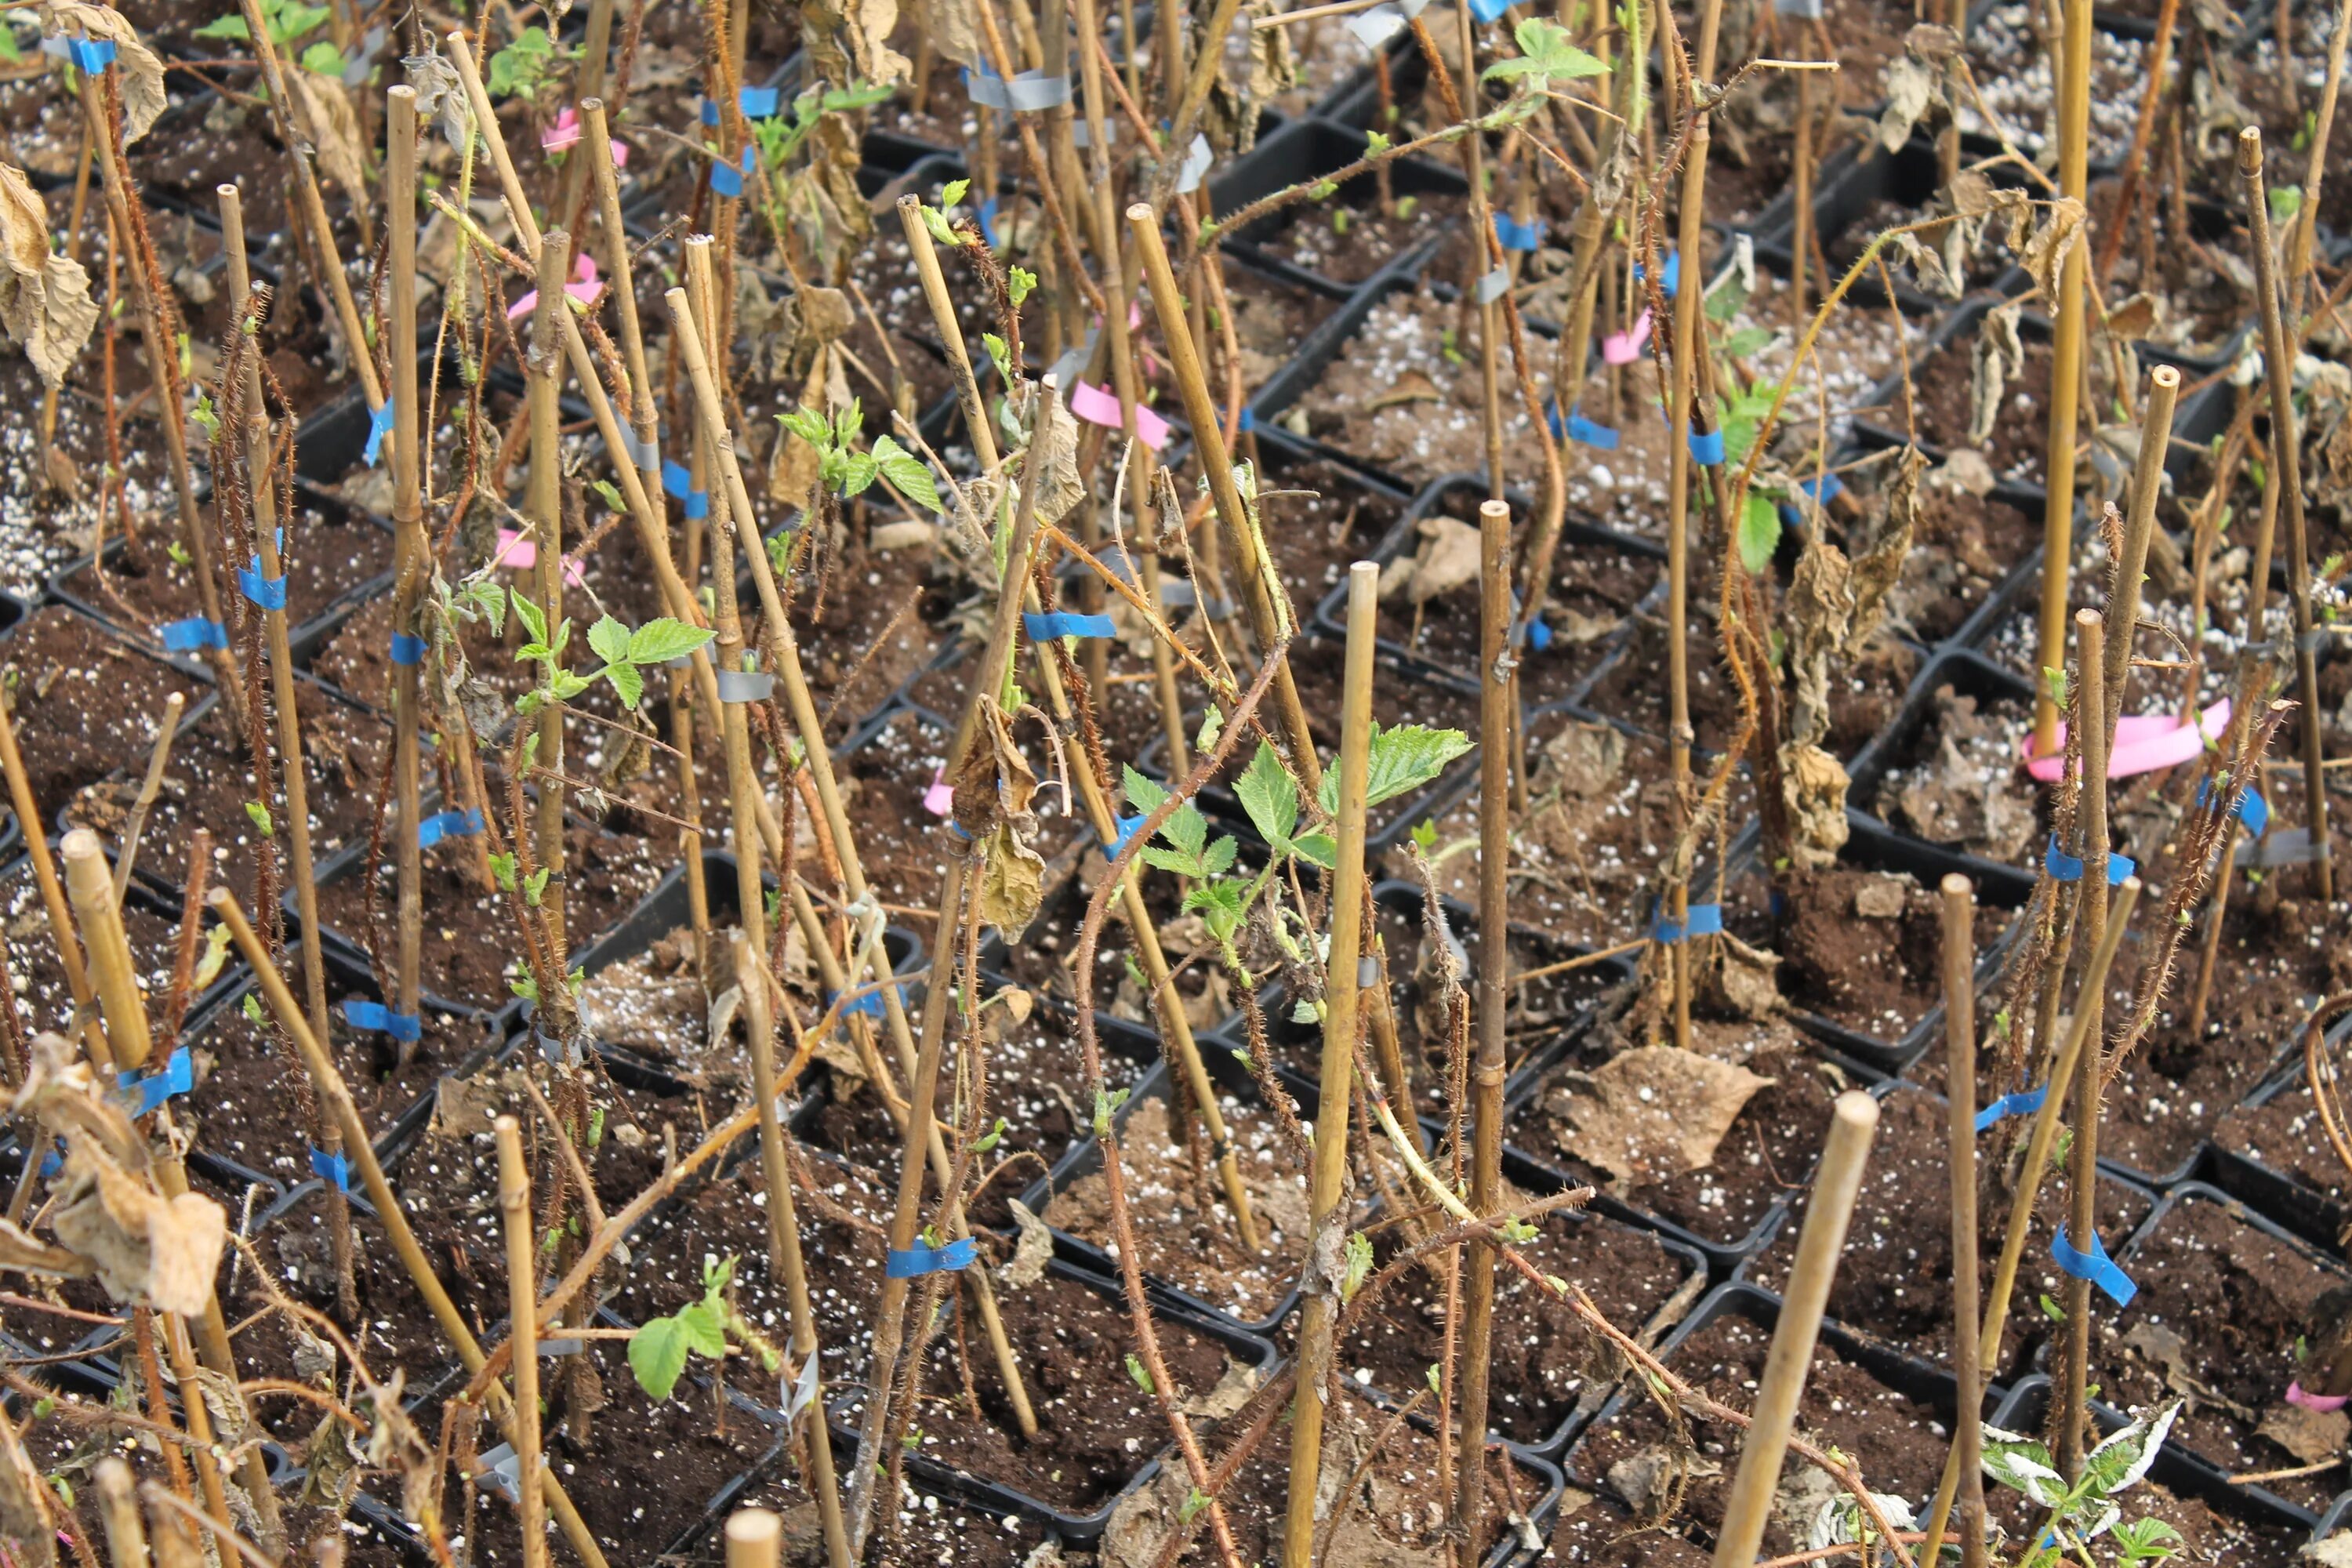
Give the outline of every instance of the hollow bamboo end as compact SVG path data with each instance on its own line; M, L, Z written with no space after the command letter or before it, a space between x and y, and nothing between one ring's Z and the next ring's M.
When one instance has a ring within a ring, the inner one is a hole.
M1147 225L1156 221L1156 216L1148 203L1139 202L1129 205L1124 215L1131 224Z
M2263 150L2262 132L2259 126L2250 125L2242 129L2239 137L2238 161L2241 174L2252 175L2260 174L2263 164Z
M2151 385L2168 391L2177 391L2180 384L2180 373L2178 367L2170 365L2158 365L2150 374Z
M1498 517L1505 521L1508 520L1510 513L1508 503L1499 500L1489 499L1481 502L1479 510L1482 520L1490 517Z
M1952 899L1973 896L1973 883L1966 875L1957 872L1948 872L1942 878L1939 885L1942 892L1948 899Z
M415 88L404 83L391 86L386 90L387 99L390 103L405 106L413 111L416 99Z
M97 834L87 828L74 828L66 833L60 843L59 855L68 867L103 858L103 847Z
M1840 1095L1833 1106L1833 1131L1843 1131L1850 1136L1866 1136L1874 1131L1882 1112L1877 1100L1863 1090L1852 1089Z

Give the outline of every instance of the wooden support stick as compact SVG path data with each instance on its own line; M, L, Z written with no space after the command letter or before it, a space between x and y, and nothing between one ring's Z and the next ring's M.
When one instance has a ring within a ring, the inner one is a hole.
M526 383L531 443L524 509L534 533L533 592L551 634L562 623L563 573L560 389L562 370L559 321L570 314L571 301L565 290L570 267L570 239L561 229L542 233ZM563 702L543 703L538 716L536 764L541 771L532 840L540 869L548 879L540 901L551 943L551 966L558 975L567 973L564 885L566 858Z
M2077 915L2084 937L2097 950L2109 925L2107 766L2113 723L2101 716L2105 695L2090 685L2105 668L2105 627L2101 613L2086 608L2076 613L2078 695L2074 717L2081 732L2081 782L2077 809L2080 840L2076 853L2082 863ZM2069 1151L2070 1204L2065 1233L2078 1250L2095 1246L2098 1133L2105 1074L2104 989L2076 994L2075 1016L2086 1020L2091 1046L2077 1061L2073 1085L2073 1141ZM2083 1456L2092 1312L2089 1280L2069 1276L2062 1291L2066 1330L2057 1462L2062 1476L2077 1476Z
M423 609L433 567L424 523L421 452L423 425L415 353L392 354L394 519L397 573L393 617L394 724L396 951L393 1003L404 1017L421 1018L421 934L423 921L419 731L425 634ZM413 345L417 338L415 268L417 152L416 95L413 88L398 84L387 89L386 195L392 342ZM399 1055L407 1060L413 1047L403 1040Z
M2082 246L2069 247L2060 268L2046 451L2046 495L2037 668L2054 669L2064 667L2066 608L2073 555L2075 452L2084 343L2085 270ZM2064 0L2062 57L2054 64L2059 99L2059 195L2080 202L2086 198L2093 0ZM2039 684L2032 746L2039 755L2052 755L2056 746L2057 712L2046 682Z
M1501 1156L1507 1068L1505 1025L1509 994L1508 869L1510 852L1510 759L1504 740L1514 719L1507 640L1511 627L1510 508L1497 498L1480 505L1481 578L1480 889L1475 1014L1476 1045L1471 1077L1471 1208L1481 1216L1492 1213L1502 1197ZM1458 1528L1469 1543L1466 1558L1479 1561L1485 1490L1484 1450L1489 1402L1496 1247L1482 1240L1468 1249L1463 1283L1465 1327L1461 1378L1460 1470L1455 1500Z
M1964 1568L1985 1568L1984 1500L1980 1463L1983 1365L1979 1357L1979 1233L1975 1137L1976 1098L1975 947L1972 885L1966 877L1954 872L1942 879L1943 973L1948 1054L1948 1156L1952 1210L1956 1449L1960 1482L1959 1506Z
M502 1113L493 1123L499 1159L499 1200L505 1238L514 1404L510 1440L518 1460L518 1498L524 1568L547 1568L549 1557L541 1492L534 1481L541 1472L541 1414L536 1316L536 1250L530 1177L517 1118Z
M1714 1568L1748 1568L1754 1563L1770 1514L1788 1444L1879 1113L1878 1102L1860 1090L1849 1090L1839 1097L1761 1379L1750 1426L1746 1434L1713 1560Z
M208 896L208 906L227 927L240 953L256 973L268 1005L296 1046L321 1099L342 1127L347 1146L394 1253L469 1373L479 1373L488 1360L467 1321L442 1285L417 1240L377 1158L363 1121L337 1068L310 1030L294 998L232 893L216 886ZM551 1510L586 1568L609 1568L595 1537L551 1470L542 1467L539 1476ZM491 1383L491 1413L509 1426L515 1413L502 1384Z
M143 1069L152 1047L144 999L137 985L136 970L99 836L85 827L66 833L60 845L68 891L87 951L89 967L104 1025L113 1071L127 1072Z
M2115 599L2108 611L2117 634L2105 641L2105 663L2100 672L2105 701L2104 721L2111 735L2120 715L2129 676L2133 634L2137 623L2147 560L2156 528L2155 510L2161 489L2180 380L2179 369L2159 365L2151 371L2143 411L2141 437L2117 574Z
M725 1548L725 1568L779 1568L783 1524L781 1516L765 1509L749 1508L738 1510L730 1517L724 1528Z
M794 1195L778 1106L774 1048L775 1018L767 970L749 935L739 931L735 946L735 972L752 1055L754 1090L759 1098L761 1155L766 1190L772 1276L785 1283L793 1349L813 1394L802 1418L806 1444L805 1483L816 1499L830 1568L854 1568L825 1420L826 1402L820 1359L821 1350L800 1241Z
M24 837L57 951L80 1024L87 1057L102 1076L113 1066L103 1027L92 1005L93 995L70 910L45 832L36 829L47 821L33 793L16 735L13 719L5 690L0 690L0 768L4 768L11 802L20 825L36 825Z
M160 792L172 747L185 704L184 694L175 691L167 695L143 780L118 843L113 879L115 901L119 906L127 892L148 816Z
M1363 989L1364 840L1380 568L1372 562L1357 562L1349 571L1347 652L1344 669L1336 868L1333 873L1328 976L1310 1194L1310 1235L1344 1222L1339 1212L1345 1198L1353 1065ZM1299 1369L1292 1412L1291 1445L1283 1559L1286 1568L1311 1568L1320 1466L1326 1384L1331 1369L1338 1283L1310 1266L1299 1331Z
M136 1484L130 1466L118 1456L110 1455L99 1462L93 1474L99 1494L101 1518L113 1568L147 1568L150 1561L144 1526L137 1506Z
M2294 346L2288 337L2263 176L2263 149L2260 127L2249 126L2240 134L2239 167L2250 202L2249 218L2272 416L2272 454L2279 477L2287 532L2284 561L2294 631L2294 665L2302 708L2304 786L2316 890L2322 902L2333 902L2334 887L2324 765L2324 711L2316 672L2317 633L2313 616L2307 526L2300 468L2299 424L2292 390Z

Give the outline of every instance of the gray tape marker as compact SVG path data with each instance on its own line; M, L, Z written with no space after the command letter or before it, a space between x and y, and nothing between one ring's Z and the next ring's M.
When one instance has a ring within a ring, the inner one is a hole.
M1358 984L1360 989L1368 989L1378 985L1380 977L1380 968L1377 957L1368 953L1360 956L1358 967Z
M501 1443L490 1449L482 1451L478 1457L484 1468L474 1478L482 1487L498 1492L510 1502L519 1502L520 1477L520 1459L510 1444Z
M1196 133L1179 173L1176 186L1178 193L1188 194L1198 189L1213 162L1213 152L1205 135Z
M2242 849L2236 860L2240 868L2268 868L2309 862L2315 858L2309 826L2290 828L2274 828L2252 845Z
M766 700L772 694L775 678L772 673L719 669L715 674L719 700L728 703L747 703Z
M659 465L660 431L657 424L649 440L640 441L633 426L621 425L623 456L631 466L642 471L658 470Z
M1007 85L1011 109L1021 111L1037 111L1070 103L1072 95L1068 76L1051 77L1039 70L1023 73L1010 79Z
M1474 287L1473 295L1476 302L1482 304L1490 303L1505 295L1510 288L1510 277L1507 268L1498 268L1479 278Z
M1368 49L1377 49L1404 27L1407 18L1402 10L1395 4L1383 4L1349 18L1346 25L1349 32Z

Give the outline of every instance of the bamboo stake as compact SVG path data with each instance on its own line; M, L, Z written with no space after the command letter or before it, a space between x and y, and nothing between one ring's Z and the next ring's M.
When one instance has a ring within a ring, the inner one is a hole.
M739 932L734 949L735 969L752 1058L754 1089L759 1098L761 1165L768 1198L767 1210L772 1275L786 1285L793 1351L813 1392L805 1413L806 1488L815 1495L831 1568L853 1568L826 1424L826 1402L820 1357L821 1350L800 1242L793 1191L778 1107L774 1048L775 1019L767 969L748 932Z
M2064 664L2065 616L2073 555L2075 451L2084 342L2085 272L2082 246L2069 247L2061 264L2049 402L2044 537L2037 668L2060 669ZM2055 68L2059 99L2059 195L2080 202L2086 198L2093 0L2064 0L2063 55ZM2054 752L2058 714L2045 681L2037 697L2033 745L2038 755Z
M89 971L105 1026L113 1071L130 1072L143 1069L152 1048L144 1000L136 983L136 971L100 841L93 831L78 827L65 834L58 849L64 861L68 889L87 950Z
M202 1397L183 1402L183 1410L200 1484L209 1516L226 1530L234 1523L221 1471L219 1452L215 1446L210 1410ZM167 1314L157 1314L173 1375L184 1390L198 1386L197 1364L184 1321Z
M265 1001L296 1047L321 1100L340 1123L366 1192L397 1258L469 1373L479 1373L488 1361L466 1319L443 1287L423 1250L383 1170L356 1105L337 1068L310 1032L291 993L269 960L268 952L229 889L215 887L206 899L210 909L230 929L236 947L256 973ZM599 1544L551 1469L543 1467L539 1474L551 1511L586 1568L609 1568ZM514 1412L504 1384L491 1381L491 1411L503 1426L510 1426Z
M726 1568L779 1568L783 1524L781 1516L765 1509L749 1508L738 1510L730 1517L724 1528Z
M381 409L387 395L377 376L369 338L343 267L310 155L316 142L297 121L300 108L289 88L261 0L239 0L256 59L262 72L276 129L293 171L296 202L340 332L371 414ZM362 228L362 245L373 251L363 190L345 193ZM399 379L398 365L403 357L413 359L414 331L405 336L393 335L395 395ZM387 220L397 226L402 209L394 206ZM387 180L387 204L394 205Z
M100 1512L112 1568L147 1568L150 1561L144 1528L136 1502L136 1484L130 1466L118 1456L110 1455L99 1462L92 1473L100 1501Z
M423 510L421 447L423 422L415 353L392 354L394 517L397 574L393 622L394 638L407 637L413 657L403 658L395 647L394 692L394 722L396 952L393 1002L397 1014L421 1018L421 933L423 922L419 728L422 700L423 609L432 569ZM417 153L415 89L398 84L387 89L387 140L384 185L389 247L391 339L396 344L414 344L417 336L415 266ZM403 1040L399 1056L407 1060L412 1045Z
M564 288L570 266L571 241L562 230L544 231L539 252L538 293L525 379L531 443L525 511L535 535L534 594L551 636L562 617L562 451L559 394L561 369L558 321L571 311ZM540 868L548 878L541 900L552 948L551 963L558 973L565 973L565 811L563 703L552 701L543 704L538 716L536 764L541 771L533 838Z
M1769 1515L1823 1312L1879 1116L1878 1103L1861 1090L1848 1090L1838 1098L1786 1293L1772 1336L1751 1421L1742 1446L1713 1561L1716 1568L1747 1568L1755 1562Z
M145 824L160 791L177 728L185 705L184 694L175 691L167 695L144 777L118 843L113 878L114 900L119 906L127 893Z
M101 1076L111 1070L112 1059L103 1027L92 1005L93 995L70 909L44 831L26 830L24 837L51 932L80 1025L86 1056ZM5 689L0 690L0 768L4 768L11 803L21 826L45 823L22 758Z
M2168 64L2180 0L2159 0L2154 36L2144 58L2147 74L2135 124L2134 135L2120 171L2116 202L2107 228L2100 241L2092 273L2095 287L2104 289L2131 224L2130 216L2136 207L2147 145L2153 132L2159 102L2168 91Z
M2008 1310L2042 1182L2063 1113L2063 1093L2058 1088L2072 1081L2092 1031L2090 1016L2077 1008L2045 1080L2045 1097L2030 1132L2022 1170L2025 1173L2013 1196L1978 1342L1977 1360L1979 1369L1999 1364ZM2143 885L2134 877L2117 885L2105 939L2097 944L2082 978L2084 994L2102 991ZM1928 1517L1926 1539L1939 1540L1954 1505L1960 1472L1960 1450L1957 1445L1949 1453Z
M1370 987L1363 973L1364 841L1380 570L1376 563L1360 561L1350 567L1340 755L1336 868L1333 873L1327 994L1310 1193L1310 1235L1343 1224L1354 1051L1359 1032L1360 994ZM1327 1380L1330 1374L1338 1282L1309 1266L1299 1328L1299 1368L1292 1410L1291 1445L1283 1559L1286 1568L1311 1568Z
M493 1121L499 1168L499 1200L505 1237L514 1402L511 1441L519 1464L518 1501L525 1568L547 1568L549 1556L541 1490L532 1481L542 1471L536 1310L536 1254L529 1171L521 1143L520 1123L512 1114L502 1114Z
M283 603L263 611L289 837L309 1018L319 1038L330 1038L325 973L320 943L314 855L310 831L308 775L286 608ZM254 332L257 340L247 346L245 384L248 439L246 456L255 536L262 578L283 584L286 579L268 417L265 407L256 317L242 317L240 330ZM328 1193L328 1226L340 1307L347 1322L357 1322L359 1308L352 1254L352 1231L346 1194L331 1183ZM248 302L253 297L238 186L227 183L216 187L231 300ZM341 1154L341 1131L323 1116L314 1130L320 1150L331 1160ZM136 848L135 832L128 835L118 868L118 902ZM144 812L134 810L133 829Z
M1964 1568L1983 1568L1986 1562L1984 1501L1980 1462L1983 1365L1979 1357L1979 1230L1975 1137L1976 1097L1975 947L1973 890L1967 877L1953 872L1942 879L1943 972L1948 1055L1948 1157L1952 1208L1956 1459L1960 1478L1959 1512Z
M2327 69L2319 109L2314 121L2309 162L2292 239L2288 276L2298 286L2310 277L2315 259L2313 248L2322 184L2343 76L2348 34L2352 36L2352 0L2339 0L2329 41Z
M2324 767L2324 716L2316 674L2317 640L2312 608L2308 536L2301 477L2300 428L2293 395L2294 347L2288 337L2263 180L2263 150L2260 127L2249 126L2239 136L2239 167L2250 202L2249 218L2271 405L2273 461L2278 472L2287 531L2285 563L2293 613L2294 668L2303 710L2304 786L2316 890L2322 902L2333 902L2334 884Z
M2111 734L2120 714L2129 675L2133 634L2137 623L2147 558L2155 531L2155 508L2161 490L2180 377L2178 368L2159 365L2151 371L2144 407L2139 447L2111 616L2120 633L2106 641L2103 668L2104 720Z
M1511 624L1510 510L1497 498L1480 505L1481 572L1480 868L1475 1053L1470 1085L1473 1136L1470 1207L1481 1216L1493 1212L1502 1196L1500 1161L1507 1069L1505 1027L1508 992L1508 868L1510 851L1510 759L1500 741L1513 721L1508 640ZM1465 1324L1460 1436L1462 1460L1455 1501L1457 1526L1467 1542L1466 1560L1481 1559L1485 1476L1483 1462L1490 1389L1495 1247L1483 1239L1469 1247L1463 1283Z
M872 901L833 774L823 731L764 550L754 542L743 551L761 598L770 670L782 679L841 866L852 909L871 909ZM927 995L923 1043L914 1048L898 991L877 943L868 945L870 964L911 1084L906 1141L913 1194L899 1191L906 1234L892 1242L896 1251L911 1247L924 1160L941 1167L949 1235L958 1241L969 1234L961 1194L946 1188L946 1146L932 1118L944 1013L934 1034ZM717 466L730 514L756 517L725 420L724 407L687 291L673 288L665 295L694 389L700 426ZM986 1270L964 1271L1023 1436L1034 1435L1035 1418L1014 1351L1003 1330ZM943 889L931 991L942 1000L954 986L953 956L960 926L951 923L961 890ZM1016 549L1009 558L1007 583L1025 582L1026 538L1016 525ZM886 1280L884 1318L902 1313L907 1282ZM1002 649L992 639L992 656L1000 661L1010 647L1013 623L1000 605ZM859 1545L866 1512L861 1498L854 1509L853 1544ZM1034 534L1035 487L1024 487L1024 504ZM950 752L950 772L960 763L969 723ZM882 1415L869 1408L867 1426L877 1445L886 1398ZM886 1361L878 1355L876 1365L886 1379L898 1350ZM731 558L713 576L731 584ZM858 1485L863 1486L870 1460L861 1458ZM950 862L950 881L958 880L961 859ZM714 496L713 524L722 516ZM1003 597L1017 606L1017 591ZM899 1301L889 1302L894 1284Z
M2105 624L2099 612L2085 608L2076 614L2078 699L2075 707L2082 762L2079 804L2081 877L2077 910L2084 937L2096 948L2104 942L2109 917L2107 762L2113 729L2101 711L2105 697L2088 684L2105 666ZM2103 1100L2105 993L2101 990L2077 993L2075 1016L2085 1019L2093 1045L2077 1062L2073 1085L2073 1141L2070 1151L2070 1210L2065 1232L2078 1249L2095 1245L2098 1125ZM2057 1462L2061 1473L2071 1480L2079 1471L2082 1459L2091 1324L2090 1281L2069 1276L2063 1285L2066 1338Z

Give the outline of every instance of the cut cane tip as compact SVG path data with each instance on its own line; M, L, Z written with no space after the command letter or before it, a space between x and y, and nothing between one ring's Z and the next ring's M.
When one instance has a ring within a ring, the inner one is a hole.
M782 1517L769 1509L745 1508L729 1516L724 1531L727 1541L748 1543L762 1543L782 1539Z
M2104 626L2104 617L2101 612L2095 609L2085 607L2076 611L2074 619L2077 626L2083 627L2095 627Z
M1840 1095L1833 1105L1833 1119L1837 1124L1855 1132L1866 1133L1874 1130L1880 1117L1880 1106L1876 1100L1864 1090L1853 1089Z
M416 98L416 89L412 86L405 83L394 84L386 89L388 100L413 104Z
M60 854L67 859L80 859L102 855L103 848L97 834L89 828L77 827L68 831L60 842Z
M2168 365L2159 365L2153 370L2150 379L2153 384L2160 388L2176 389L2180 382L2180 373L2178 367Z
M1153 210L1148 203L1137 202L1127 206L1125 215L1131 223L1149 223L1155 220Z
M2242 130L2239 138L2238 159L2241 173L2249 175L2259 173L2263 167L2263 136L2259 125L2248 125Z
M1961 872L1947 872L1940 880L1941 890L1948 896L1973 895L1973 885L1972 880Z
M1481 502L1479 510L1482 516L1497 515L1507 518L1510 510L1507 502L1491 498Z

